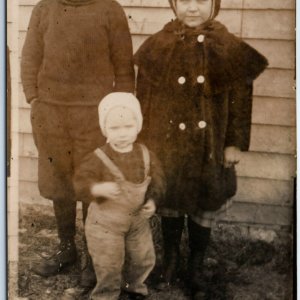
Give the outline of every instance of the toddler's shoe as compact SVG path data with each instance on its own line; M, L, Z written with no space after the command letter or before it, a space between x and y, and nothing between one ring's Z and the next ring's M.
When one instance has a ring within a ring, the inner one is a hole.
M59 246L59 250L54 254L48 258L43 258L36 264L31 268L33 272L41 276L46 277L56 275L60 272L66 267L71 265L75 263L77 258L77 253L75 244L73 240L66 240L61 242Z
M64 300L81 300L87 297L88 293L92 290L91 289L78 286L77 287L66 289L63 294L61 298L59 299Z

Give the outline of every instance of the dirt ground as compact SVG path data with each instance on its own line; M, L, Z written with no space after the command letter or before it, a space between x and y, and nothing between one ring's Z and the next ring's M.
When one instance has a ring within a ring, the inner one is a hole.
M292 241L291 235L287 234L281 235L271 243L245 238L238 226L220 226L214 229L213 236L205 260L204 275L205 297L202 299L221 300L287 300L293 299L293 274ZM74 266L56 276L45 278L36 275L30 271L31 264L42 255L50 254L55 248L58 242L54 218L51 207L22 205L20 210L19 233L19 270L18 274L19 292L19 297L27 299L59 299L65 289L76 286L80 273L80 261ZM157 266L149 280L150 294L148 299L157 300L165 300L169 299L180 300L190 299L182 281L178 282L177 286L167 291L159 291L154 288L158 279L162 258L161 240L158 217L152 220L157 257ZM83 230L82 223L79 217L78 222L78 232L76 238L79 255L83 246L82 237ZM187 239L185 234L182 249L183 256L181 273L183 278L185 269L187 248ZM126 300L123 296L119 299Z

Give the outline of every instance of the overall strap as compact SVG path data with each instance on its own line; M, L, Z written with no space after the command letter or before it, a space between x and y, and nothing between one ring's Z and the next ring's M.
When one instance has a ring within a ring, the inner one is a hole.
M145 145L141 144L138 145L141 147L143 158L144 163L144 167L145 171L144 170L145 178L148 176L150 169L150 154L148 149Z
M123 174L120 170L105 153L99 148L97 148L94 152L97 156L104 164L110 171L114 177L118 180L125 181L125 178Z

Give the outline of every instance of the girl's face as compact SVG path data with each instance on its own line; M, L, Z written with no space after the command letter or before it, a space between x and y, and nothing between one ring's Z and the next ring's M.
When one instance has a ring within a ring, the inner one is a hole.
M208 20L211 14L212 8L212 0L173 0L173 3L176 11L177 17L177 18L181 21L186 25L190 27L197 27Z
M115 107L108 113L105 124L106 133L108 141L114 150L120 152L128 152L132 150L132 144L136 141L138 132L137 122L135 117L132 111L127 108L123 107Z

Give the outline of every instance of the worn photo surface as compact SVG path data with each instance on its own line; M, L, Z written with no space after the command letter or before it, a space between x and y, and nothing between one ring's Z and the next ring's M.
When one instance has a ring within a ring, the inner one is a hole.
M168 300L205 299L218 300L293 299L294 273L294 216L296 171L295 12L295 0L26 0L7 0L7 154L8 285L9 299L89 299L108 300L151 299Z

